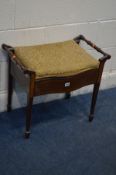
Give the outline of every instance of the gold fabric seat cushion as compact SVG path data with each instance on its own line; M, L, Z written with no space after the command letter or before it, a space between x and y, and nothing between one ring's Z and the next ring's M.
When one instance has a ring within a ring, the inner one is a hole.
M41 45L30 46L16 47L15 48L15 52L17 57L24 66L29 69L36 72L36 78L51 77L58 77L65 76L74 75L81 72L92 69L97 68L98 68L99 64L99 62L90 55L73 40L70 40L66 41L57 43Z

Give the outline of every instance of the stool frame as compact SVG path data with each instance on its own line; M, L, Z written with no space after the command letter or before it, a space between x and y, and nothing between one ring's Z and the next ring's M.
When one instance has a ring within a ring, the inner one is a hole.
M90 46L103 55L99 60L99 67L95 69L91 69L80 73L78 73L75 75L60 77L52 77L40 78L36 79L36 74L35 72L30 70L23 66L15 54L15 49L11 46L2 43L2 47L4 51L5 50L8 56L8 93L7 112L11 111L12 107L11 108L12 101L13 85L13 81L14 79L19 82L19 84L23 87L27 94L27 98L26 117L26 125L25 138L29 138L30 134L31 121L32 117L32 110L33 98L40 95L54 93L64 93L66 94L66 98L70 98L70 92L72 91L88 85L93 84L94 85L89 116L89 121L92 121L94 117L94 113L96 104L97 97L100 85L103 70L106 60L110 59L112 57L111 56L103 51L98 47L90 41L86 39L83 35L79 35L78 37L74 38L74 40L78 45L82 39L82 41L84 41Z

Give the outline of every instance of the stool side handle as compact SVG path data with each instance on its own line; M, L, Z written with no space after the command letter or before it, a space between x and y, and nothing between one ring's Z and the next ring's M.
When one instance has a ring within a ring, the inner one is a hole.
M84 37L83 35L80 35L75 38L74 39L75 42L79 44L81 40L85 41L87 44L93 48L98 52L104 55L103 56L103 57L98 60L101 61L105 61L111 58L111 55L110 55L102 50L102 49L97 46L89 40Z
M6 44L2 44L1 46L3 50L7 53L10 59L22 70L24 74L35 74L35 72L26 68L26 67L22 65L22 64L17 57L15 53L15 49L11 46Z

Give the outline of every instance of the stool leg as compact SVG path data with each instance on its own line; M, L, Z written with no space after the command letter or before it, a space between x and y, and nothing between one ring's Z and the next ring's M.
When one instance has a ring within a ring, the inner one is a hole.
M28 93L27 105L26 114L26 125L25 138L29 138L30 134L31 121L32 117L32 107L33 101L33 97L30 97Z
M94 117L94 113L97 99L99 88L100 84L95 84L94 86L92 98L90 111L89 118L90 123L92 121Z
M102 74L104 66L106 60L99 60L100 62L98 74L98 77L96 83L95 82L93 92L91 106L90 110L89 119L90 122L93 120L94 116L95 107L98 93L100 85Z
M25 138L29 138L30 134L31 121L32 115L32 107L34 95L35 83L35 73L31 72L33 73L30 73L30 81L28 89L29 87L28 91L27 98L27 100L26 116L26 125Z
M13 78L11 74L9 72L8 81L8 95L7 108L7 112L10 112L11 110L12 99L13 89Z
M65 93L65 99L69 99L71 97L71 93L69 92L70 93Z

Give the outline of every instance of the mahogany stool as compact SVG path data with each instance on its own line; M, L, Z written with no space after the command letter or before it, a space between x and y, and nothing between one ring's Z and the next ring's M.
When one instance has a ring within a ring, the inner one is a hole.
M7 111L11 111L11 106L13 87L13 79L19 82L20 85L24 88L27 93L27 97L26 120L26 125L25 138L29 138L30 134L30 130L32 114L32 105L34 96L37 96L45 94L54 93L66 93L66 98L70 98L70 92L74 90L78 89L84 86L92 84L94 85L89 117L89 121L93 120L96 101L99 89L102 74L104 66L106 60L111 58L111 56L103 51L90 41L86 39L82 34L72 40L57 43L47 44L42 45L30 46L12 47L2 43L2 47L6 52L8 56L8 61L9 65L8 72L8 98ZM95 59L82 48L78 45L82 39L84 41L89 45L97 51L104 55L98 60Z

